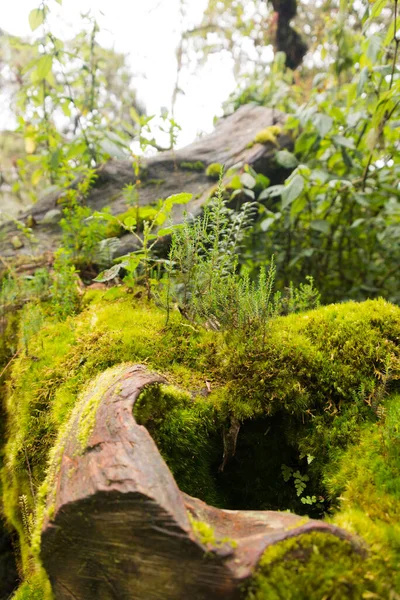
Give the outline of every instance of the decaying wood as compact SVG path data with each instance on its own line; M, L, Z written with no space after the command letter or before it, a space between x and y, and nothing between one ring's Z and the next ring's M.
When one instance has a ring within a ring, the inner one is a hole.
M41 558L50 578L57 600L188 600L239 599L243 597L243 584L253 573L265 548L278 541L315 530L349 540L348 534L326 523L303 519L287 512L236 511L217 509L181 492L147 430L135 422L132 411L135 402L145 387L165 381L163 377L149 372L142 366L123 366L107 389L102 391L91 432L83 447L77 431L94 397L90 394L80 405L80 412L72 419L58 458L54 484L49 494L47 515L43 525ZM208 523L214 530L216 540L230 538L225 542L204 546L194 531L189 514L196 520Z
M292 144L290 138L283 134L278 138L279 146L269 143L265 145L252 144L257 132L273 124L282 124L286 117L278 111L255 105L244 105L232 115L220 121L214 132L179 150L160 153L142 161L143 182L140 190L139 205L143 206L151 204L158 200L180 192L188 192L193 194L193 199L187 207L177 206L173 215L174 222L181 222L183 210L187 208L193 214L198 214L204 204L209 197L215 183L206 176L205 169L199 171L189 170L183 165L201 161L206 166L217 162L228 168L234 166L242 167L246 164L252 165L258 171L266 174L273 180L281 180L287 173L275 163L274 156L278 147L288 147ZM55 191L40 200L19 219L31 227L35 240L28 242L14 223L7 223L0 228L0 255L4 257L33 256L37 258L48 253L52 253L59 246L60 232L59 222L62 216L62 193ZM98 168L97 179L87 199L87 204L94 210L99 210L109 205L113 214L118 214L127 210L126 201L122 192L124 186L135 181L131 160L112 160ZM123 238L120 253L128 252L134 245L132 236L126 234Z

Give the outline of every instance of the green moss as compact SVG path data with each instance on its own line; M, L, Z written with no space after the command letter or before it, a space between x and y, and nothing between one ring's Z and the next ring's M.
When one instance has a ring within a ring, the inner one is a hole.
M204 163L201 161L198 161L194 162L181 162L179 166L183 170L193 171L198 172L203 172L206 168Z
M119 366L109 369L102 373L85 389L81 395L83 397L81 401L76 403L74 410L79 417L78 430L77 428L76 437L80 444L82 453L86 449L89 438L94 428L97 410L100 402L104 395L117 381L125 370L126 365L119 365ZM84 401L84 406L81 405Z
M272 125L262 130L257 133L254 139L254 143L265 144L271 143L277 146L277 137L282 131L282 127L279 125Z
M213 404L202 396L193 396L172 386L161 385L156 388L151 388L143 393L137 401L134 411L134 415L138 423L144 425L152 435L162 455L174 476L180 488L188 494L200 497L208 503L215 506L223 506L226 501L225 497L217 488L214 465L220 460L223 452L222 435L222 424Z
M329 534L313 532L272 545L266 550L260 562L258 572L254 577L247 595L247 600L320 600L325 598L331 600L357 600L361 598L383 598L376 594L382 590L381 586L374 580L369 571L369 562L362 553L356 552L350 543Z
M389 590L398 590L400 586L400 576L398 569L400 558L400 400L399 394L388 397L379 411L379 419L377 425L365 424L360 435L359 442L342 451L335 462L329 465L324 477L326 487L336 505L335 513L331 519L333 523L363 537L371 551L371 571L385 580Z
M365 538L371 545L371 556L388 555L389 580L400 542L394 523L398 522L396 464L384 469L386 448L380 460L371 432L375 432L378 445L383 428L380 410L390 381L400 376L400 309L382 300L326 306L310 312L276 319L267 324L264 345L261 334L250 337L191 328L174 312L166 329L164 312L153 305L136 300L121 287L102 292L92 291L85 296L82 313L61 323L47 316L41 330L30 340L28 357L20 339L20 353L13 363L7 393L8 441L5 450L5 465L2 471L4 505L8 520L19 532L24 570L29 575L33 563L38 565L41 523L46 500L50 516L52 480L62 453L67 425L74 411L84 410L77 437L84 448L92 429L100 396L124 363L140 362L166 375L171 385L152 388L139 397L134 416L149 429L182 490L218 506L286 509L316 515L316 507L303 506L291 481L285 482L281 474L282 462L308 476L306 495L322 497L318 511L335 511L334 521L362 534L362 516L368 514ZM228 430L233 416L241 422L236 455L220 474L224 433ZM26 538L19 507L19 496L26 495L36 516L37 527L32 541ZM356 465L365 454L377 472L364 480ZM386 430L396 437L400 413L391 413L387 403ZM353 477L352 472L335 466L347 463L356 473L357 488L346 487ZM347 453L360 442L361 455L351 460ZM371 576L385 578L371 558ZM31 495L31 486L41 490L36 504ZM85 408L80 405L86 389L91 389ZM376 492L362 494L362 487ZM211 394L207 388L206 380L211 381ZM370 453L362 448L369 442ZM343 505L339 497L349 498Z
M201 544L209 548L218 548L227 545L234 549L237 545L237 542L227 537L217 537L215 529L205 522L194 519L190 513L188 513L189 520L191 524L194 533Z
M154 178L150 178L152 179L147 179L142 187L153 186L157 186L157 187L165 183L166 181L167 180L163 179L160 178L158 179Z
M18 588L17 592L12 596L13 600L53 600L53 596L49 582L43 570L40 570L35 573L30 575L22 585Z
M206 172L206 176L211 179L216 180L218 180L223 169L223 165L219 163L212 163L207 167Z

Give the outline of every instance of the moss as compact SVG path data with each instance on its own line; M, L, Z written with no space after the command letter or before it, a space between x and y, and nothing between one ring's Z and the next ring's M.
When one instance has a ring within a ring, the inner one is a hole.
M225 537L217 537L215 530L212 526L205 522L194 519L190 513L188 513L189 520L192 527L194 533L200 543L210 549L213 548L219 548L223 546L229 546L234 549L237 545L237 542L231 538Z
M198 161L194 162L181 162L179 166L183 170L185 170L197 172L203 172L206 168L204 163L201 161Z
M164 184L167 181L164 179L160 179L162 178L156 179L157 178L153 178L146 180L143 186L141 187L153 186L157 186L157 187Z
M137 419L149 429L182 490L217 506L288 509L315 515L316 507L303 506L292 481L285 482L280 472L283 463L309 477L305 494L323 498L317 513L330 510L336 522L362 534L362 516L369 513L365 535L374 557L385 551L392 562L400 545L394 522L398 521L395 473L378 467L376 478L357 475L358 491L346 487L353 474L333 466L348 462L358 474L355 457L351 463L346 453L368 436L371 443L369 457L375 456L372 431L376 432L378 444L383 428L380 412L385 393L400 375L400 309L382 300L326 306L307 313L278 318L268 324L264 335L225 334L186 327L177 311L165 328L165 313L153 305L136 300L121 287L102 292L92 291L85 296L83 312L60 323L48 315L40 331L31 338L27 357L21 339L19 355L12 364L6 399L8 435L2 479L4 486L3 497L8 520L19 532L24 570L29 575L33 560L36 565L40 544L40 524L54 471L59 463L66 426L74 411L80 410L83 391L91 384L91 392L78 433L83 447L93 427L98 400L105 386L111 385L119 364L137 362L166 374L171 385L154 388L141 396L134 411ZM221 474L219 470L223 452L223 437L233 415L241 423L236 454ZM26 495L36 515L37 528L31 544L24 531L19 506L20 495ZM387 426L394 436L400 416L387 410ZM372 577L384 578L374 561L370 562ZM375 481L376 494L368 493L360 501L362 485L367 491ZM36 505L31 495L31 486L41 491ZM347 506L337 498L348 497ZM211 381L211 394L207 388L206 380ZM380 512L379 495L383 498Z
M114 385L125 370L126 365L121 365L107 370L99 375L82 393L82 399L76 403L74 410L79 418L78 428L76 433L76 437L80 444L82 453L86 449L89 438L94 428L95 424L97 409L105 393ZM81 405L84 401L84 406Z
M269 547L262 556L257 573L254 577L247 595L247 600L320 600L326 598L332 600L371 598L382 598L378 593L383 590L371 576L369 569L369 561L360 553L356 552L349 542L325 533L313 532L278 543Z
M378 425L364 424L358 444L353 444L339 454L336 461L329 465L324 476L325 484L335 504L336 510L331 518L332 522L364 538L370 549L371 573L386 583L388 598L392 591L400 589L400 576L398 569L400 557L400 395L396 394L386 399L379 412Z
M134 411L134 415L138 423L146 427L156 442L162 455L174 476L181 490L191 495L198 496L210 504L216 506L223 506L227 499L217 488L215 473L215 466L221 458L223 452L222 435L222 425L212 401L208 401L202 396L193 396L172 386L160 385L156 389L151 388L143 393L137 401Z
M39 570L28 577L13 596L13 600L54 600L49 582L43 570Z
M254 139L254 143L265 144L271 143L277 145L277 137L282 131L282 127L278 125L272 125L262 130L257 133Z
M206 172L206 176L211 179L216 180L218 180L223 169L223 165L219 163L212 163L207 167Z

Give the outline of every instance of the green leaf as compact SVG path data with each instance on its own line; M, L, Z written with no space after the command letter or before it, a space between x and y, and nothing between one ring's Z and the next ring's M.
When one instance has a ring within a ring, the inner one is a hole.
M388 2L388 0L376 0L373 5L371 12L371 17L374 18L378 17L381 13L382 11L385 7Z
M115 221L116 219L116 217L115 216L111 214L106 212L102 212L96 211L89 218L106 220L107 221Z
M141 124L140 116L133 106L129 110L131 118L135 122L139 125Z
M286 150L282 150L277 152L276 151L275 158L276 162L281 166L285 168L290 169L295 168L298 164L297 158L296 158L294 154Z
M314 116L313 121L314 125L318 132L321 138L324 138L331 129L333 124L333 118L328 115L319 113Z
M309 151L317 139L317 134L305 132L300 135L296 140L295 146L295 150L296 154L301 154Z
M284 209L290 205L302 192L304 188L304 180L302 176L297 173L291 180L288 185L283 188L282 195L282 209Z
M365 222L365 219L363 218L358 218L360 219L356 219L351 225L350 228L357 228L357 227Z
M34 187L39 183L43 175L43 170L41 169L36 169L32 174L31 178L31 182Z
M192 199L193 195L194 194L188 193L178 193L180 194L175 194L168 197L165 201L166 202L170 205L179 204L186 204Z
M284 464L281 466L282 474L283 478L285 482L288 482L290 479L292 475L293 469L290 467Z
M265 219L260 223L260 229L264 232L266 232L275 221L275 218L273 217L269 217Z
M121 144L116 142L108 137L110 136L105 136L100 142L100 146L104 154L119 159L123 159L127 158L127 150L124 150Z
M230 181L228 185L229 189L236 190L241 190L242 188L242 186L240 178L238 175L235 175Z
M61 151L62 150L58 149L57 150L51 153L50 160L50 166L53 171L55 171L58 169L60 161L61 155Z
M298 214L303 211L306 206L307 202L307 200L305 196L300 196L292 203L290 213L292 217Z
M70 101L68 100L61 103L61 107L63 112L66 117L70 117L71 115L70 105Z
M38 60L36 69L33 74L35 81L41 81L45 79L51 70L52 66L53 58L51 55L44 55Z
M342 146L351 149L355 149L355 143L353 138L347 138L343 136L339 135L335 135L331 137L334 144L338 146Z
M131 253L128 259L125 263L121 264L130 272L134 272L137 268L142 260L143 260L144 256L142 252L135 253L137 254Z
M256 184L257 186L262 188L263 189L267 188L270 184L270 179L264 175L260 173L256 175Z
M315 220L310 223L311 230L312 229L328 235L330 231L330 225L328 221L324 220Z
M381 46L382 41L382 37L379 33L371 36L368 41L368 45L366 54L367 56L371 61L373 64L376 60Z
M394 28L395 24L395 20L393 19L388 29L388 31L384 41L384 45L388 45L392 43L394 39L395 34L395 30Z
M97 276L94 280L94 281L99 282L107 282L115 278L119 273L123 265L119 264L117 264L112 267L111 268L104 271Z
M163 237L169 235L171 235L174 230L173 226L169 227L168 227L160 229L157 233L158 237Z
M269 187L261 192L258 198L258 200L263 200L272 197L276 197L281 195L284 188L284 186L282 185L277 185Z
M45 13L43 9L33 9L29 14L28 21L29 19L29 24L32 31L36 30L39 26L43 24L45 16Z
M254 177L248 173L243 173L240 178L241 181L243 185L247 188L251 189L255 187L256 183L256 181Z
M125 228L131 230L136 227L137 222L135 218L131 216L129 217L128 217L124 220L123 224Z
M365 85L369 78L369 71L368 67L364 67L361 72L357 86L357 96L360 96L363 91Z
M54 0L60 5L62 5L62 0Z

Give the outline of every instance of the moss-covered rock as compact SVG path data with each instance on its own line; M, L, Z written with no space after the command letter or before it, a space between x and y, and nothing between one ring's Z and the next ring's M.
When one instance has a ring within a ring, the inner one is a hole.
M264 332L250 336L207 331L185 323L177 311L166 327L164 311L130 296L120 287L87 294L85 310L61 323L49 316L38 334L30 342L29 355L22 349L14 362L7 394L8 439L3 474L4 496L7 518L19 532L25 573L33 570L30 543L20 510L20 496L25 495L33 515L36 507L31 489L37 490L46 477L48 457L59 431L70 416L78 398L94 377L112 366L127 362L144 363L165 376L172 386L161 386L156 394L142 395L135 410L136 419L149 429L182 490L216 505L232 508L267 509L287 509L314 516L327 516L346 529L363 534L362 522L368 523L366 539L371 557L367 575L354 576L354 590L375 590L364 581L387 580L387 589L395 589L393 566L399 546L393 525L398 515L397 480L393 477L399 464L394 450L380 445L383 430L395 440L399 421L391 393L400 374L400 309L382 300L328 306L305 313L270 320ZM236 422L238 433L236 448L221 469L226 441ZM256 598L283 598L268 595L261 583L255 583L250 593ZM374 457L369 476L362 476L360 458ZM303 564L312 579L314 554ZM259 573L271 572L271 559L266 557ZM384 551L390 558L380 570L378 558ZM352 558L347 568L358 573L357 559ZM333 549L319 548L322 556L333 554ZM384 507L380 507L379 496L384 497ZM285 548L292 558L294 550ZM363 491L373 487L374 494Z

